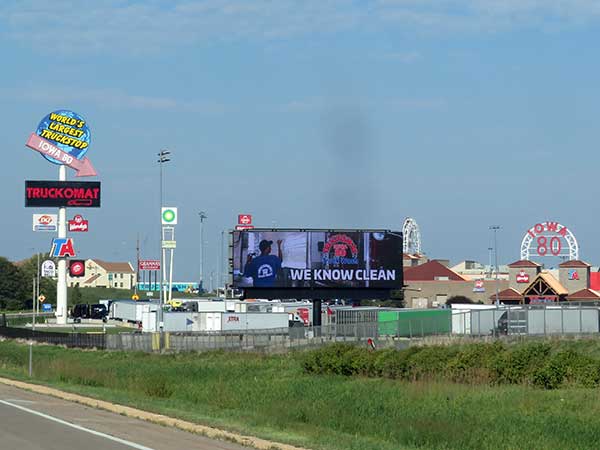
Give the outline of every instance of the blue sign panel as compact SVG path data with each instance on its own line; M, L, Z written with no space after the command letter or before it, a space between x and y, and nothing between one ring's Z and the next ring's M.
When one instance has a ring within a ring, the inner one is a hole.
M51 312L52 310L52 306L51 304L43 303L42 306L42 311L45 312Z
M90 144L91 138L91 133L86 122L83 117L73 111L65 110L57 110L45 116L37 127L36 134L42 138L52 143L71 156L79 160L83 158ZM55 164L65 164L47 155L42 154L47 160Z

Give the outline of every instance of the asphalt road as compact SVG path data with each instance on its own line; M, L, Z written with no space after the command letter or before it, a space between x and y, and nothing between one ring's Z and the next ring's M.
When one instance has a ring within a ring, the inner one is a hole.
M182 431L158 425L46 396L7 386L0 385L0 449L31 450L157 450L243 450L247 448L229 442L217 441Z

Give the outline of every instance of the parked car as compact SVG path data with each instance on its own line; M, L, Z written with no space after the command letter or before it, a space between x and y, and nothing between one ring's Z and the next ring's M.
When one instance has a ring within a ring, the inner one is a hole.
M107 321L108 311L105 304L78 304L73 306L72 310L70 311L70 315L76 323L80 323L82 319L97 319L102 320L105 322Z

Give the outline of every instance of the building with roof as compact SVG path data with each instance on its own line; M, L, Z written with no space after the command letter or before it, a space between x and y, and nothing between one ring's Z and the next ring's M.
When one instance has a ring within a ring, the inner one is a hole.
M490 303L489 293L496 291L496 280L470 279L447 267L446 263L438 260L432 260L420 265L404 269L404 282L406 286L404 293L406 306L414 308L430 308L444 305L448 299L457 296L464 296L475 302ZM499 279L497 283L499 290L507 289L509 281Z
M108 262L97 259L87 259L85 262L85 275L82 277L75 277L67 276L67 282L68 286L73 286L78 285L81 287L97 287L125 289L132 290L136 283L136 273L130 262Z
M485 265L473 260L465 260L450 268L465 278L472 280L477 280L481 279L488 280L495 280L496 276L496 268L492 265ZM504 265L499 265L498 270L498 279L505 280L509 280L509 273L508 266Z
M580 260L570 260L559 264L558 270L542 270L541 265L529 260L519 260L509 265L509 287L498 294L499 303L508 304L539 304L570 301L589 301L600 300L600 292L591 285L592 276L590 264ZM490 301L495 301L495 296L490 296Z

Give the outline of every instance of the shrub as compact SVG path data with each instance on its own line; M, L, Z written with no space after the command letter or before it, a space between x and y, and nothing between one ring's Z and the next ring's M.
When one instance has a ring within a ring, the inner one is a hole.
M303 362L303 369L309 373L334 374L347 376L361 375L411 381L422 380L447 380L456 382L484 384L527 384L546 389L556 389L568 384L585 387L600 387L600 361L572 350L552 352L552 345L545 343L531 343L509 347L499 342L490 344L484 343L471 344L460 347L433 346L425 347L411 347L402 350L388 349L371 352L363 348L341 343L335 344L306 353Z
M372 362L373 358L368 350L348 344L340 343L336 343L307 353L302 364L305 371L310 373L331 374L347 375L362 374L367 374L371 373Z
M478 343L468 345L460 349L456 356L448 362L448 375L453 381L462 382L479 382L479 383L491 381L490 371L496 359L500 357L507 350L501 342L497 341L492 344Z
M490 371L491 381L495 383L506 384L520 384L529 379L532 372L537 368L543 365L551 350L551 346L546 343L531 343L519 346L512 350L507 352L497 353L490 363Z
M373 368L373 375L375 376L394 379L408 379L410 370L410 358L416 353L420 352L420 347L410 347L410 348L400 351L393 349L388 349L377 351L374 356L372 370Z
M414 353L408 357L409 363L409 369L408 378L413 381L427 379L439 378L444 377L449 361L454 357L457 352L456 348L440 346L432 346L430 347L421 347L420 351Z

